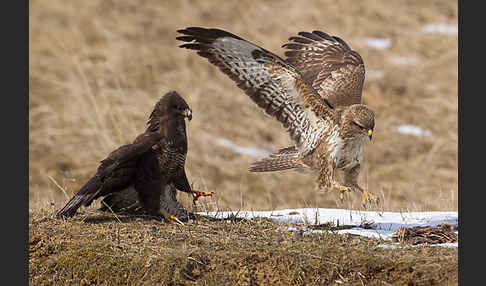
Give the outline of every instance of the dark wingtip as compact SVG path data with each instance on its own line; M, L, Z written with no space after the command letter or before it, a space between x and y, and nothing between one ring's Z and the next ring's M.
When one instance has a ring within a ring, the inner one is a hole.
M185 34L187 35L192 33L193 32L200 32L206 30L205 28L192 26L193 27L185 27L187 28L177 30L177 32L182 33L180 34Z
M217 28L190 27L186 28L177 30L178 33L185 35L186 36L182 36L176 37L176 39L187 42L195 41L199 43L210 43L215 40L219 38L225 37L229 37L238 39L242 39L240 37L224 30ZM191 46L186 46L184 45L179 47L187 48L191 48Z
M195 44L191 43L189 44L185 44L179 45L180 48L184 48L194 50L199 50L201 49L201 45L199 44Z
M319 41L321 38L317 35L313 33L302 31L297 34L299 35L312 40Z
M327 40L331 40L332 42L333 38L333 37L326 33L319 30L316 30L312 31L313 34L318 35L318 36Z
M194 40L194 37L192 36L179 36L175 38L177 39L175 40L179 40L185 42L190 42Z

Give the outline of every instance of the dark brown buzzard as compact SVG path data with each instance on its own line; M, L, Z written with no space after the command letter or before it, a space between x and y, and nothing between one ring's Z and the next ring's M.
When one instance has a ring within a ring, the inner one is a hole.
M169 91L158 101L150 115L145 132L136 137L133 143L122 146L111 152L106 159L102 160L95 175L89 180L58 213L57 217L68 217L73 216L81 205L88 206L95 200L101 197L105 197L103 203L108 207L113 207L116 211L120 197L110 195L122 192L131 188L135 189L141 205L148 214L157 217L161 215L170 220L177 219L160 209L161 190L172 184L178 190L193 194L195 200L202 195L211 195L211 193L196 192L191 189L186 176L184 167L187 153L187 143L185 118L192 119L192 110L181 96L176 91Z

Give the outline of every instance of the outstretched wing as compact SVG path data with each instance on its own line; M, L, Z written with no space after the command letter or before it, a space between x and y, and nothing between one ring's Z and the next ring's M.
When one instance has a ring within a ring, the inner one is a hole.
M287 130L301 151L305 153L310 152L314 148L320 133L327 125L332 124L332 116L334 112L329 104L324 100L308 85L302 79L298 71L276 55L231 33L218 29L209 29L197 27L192 27L177 31L185 36L176 37L179 41L190 42L179 47L197 50L199 55L206 58L228 76L261 108L269 115L280 121Z
M282 47L288 49L285 53L288 62L298 69L301 74L304 81L315 89L322 97L327 99L333 107L344 106L361 103L362 88L365 76L365 69L363 61L360 55L351 49L343 40L338 37L329 35L321 31L313 31L312 33L306 32L301 32L296 36L289 38L290 43L286 43Z

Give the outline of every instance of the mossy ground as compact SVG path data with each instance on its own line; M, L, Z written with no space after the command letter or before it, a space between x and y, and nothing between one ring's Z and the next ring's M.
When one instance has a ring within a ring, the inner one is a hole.
M29 214L29 285L247 285L320 285L324 284L371 285L452 285L458 284L458 248L427 246L392 248L382 248L383 240L328 232L302 235L297 232L288 231L285 224L280 224L268 219L217 221L202 220L189 222L182 226L139 217L117 216L90 211L67 220L54 219L54 211L40 210Z

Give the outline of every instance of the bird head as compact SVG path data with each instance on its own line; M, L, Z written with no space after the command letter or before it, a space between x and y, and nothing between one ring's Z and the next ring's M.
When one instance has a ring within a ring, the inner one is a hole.
M153 131L157 130L159 126L161 121L164 122L172 118L182 118L180 119L188 118L188 120L192 120L192 110L183 98L175 91L169 91L161 97L155 106L149 118L147 131Z
M347 135L353 137L357 135L361 137L368 137L371 141L372 137L374 128L374 112L365 105L360 104L356 104L348 107L342 114L342 118L343 126L346 131Z
M192 110L188 105L184 99L175 91L171 91L167 93L164 97L167 97L168 103L167 108L168 113L172 113L176 116L181 116L185 118L188 118L189 121L192 120Z

